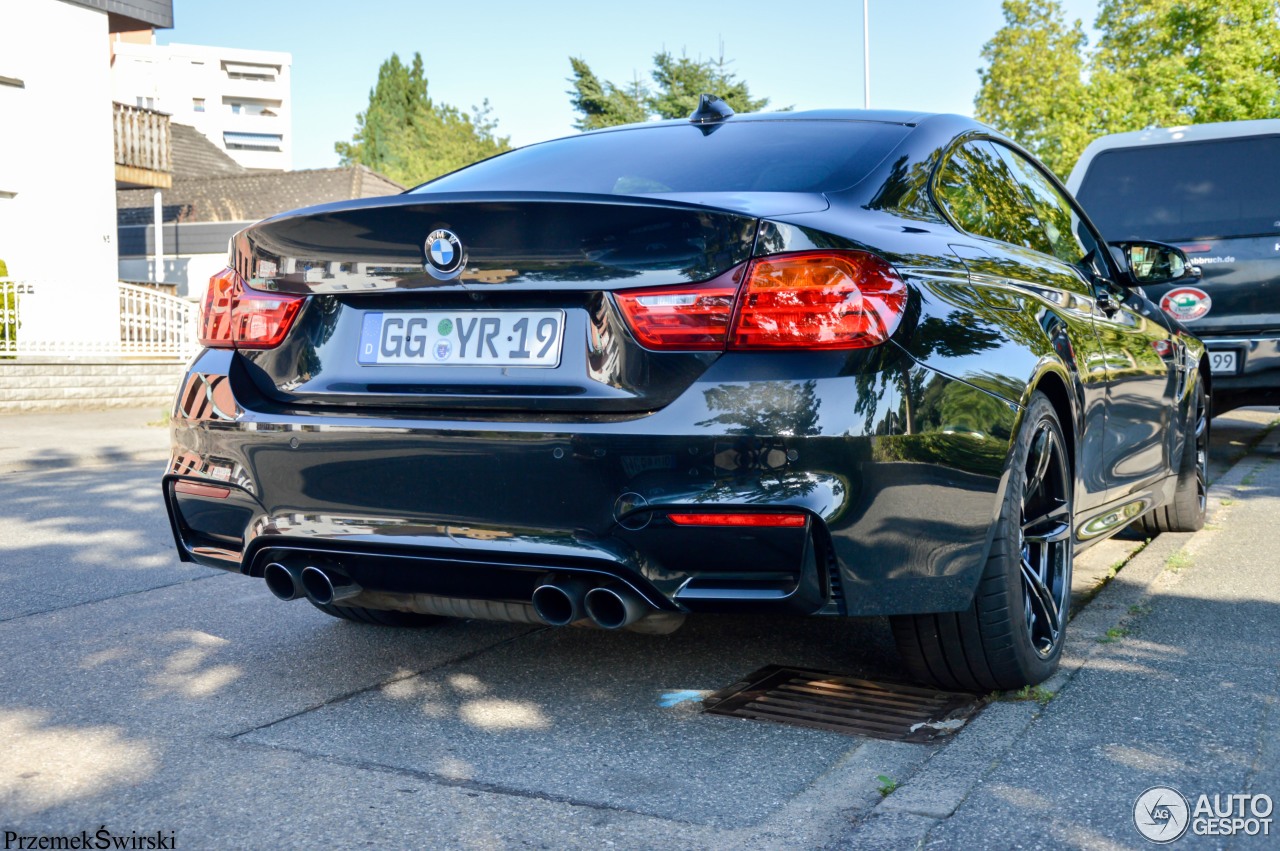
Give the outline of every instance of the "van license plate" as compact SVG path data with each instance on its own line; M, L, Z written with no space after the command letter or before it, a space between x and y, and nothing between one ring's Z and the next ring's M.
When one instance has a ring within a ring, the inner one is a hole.
M1237 371L1237 363L1238 353L1235 351L1210 351L1208 354L1211 374L1235 374Z

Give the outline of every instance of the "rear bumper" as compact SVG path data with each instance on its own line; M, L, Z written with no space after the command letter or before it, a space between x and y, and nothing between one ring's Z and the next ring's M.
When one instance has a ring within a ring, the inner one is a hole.
M1222 413L1235 408L1252 405L1280 405L1280 336L1230 335L1219 334L1201 338L1209 352L1235 352L1237 365L1235 373L1215 373L1211 375L1214 413Z
M843 375L838 354L796 359L803 380L751 378L777 372L751 356L724 357L674 403L646 416L511 418L284 409L256 395L232 352L210 350L194 361L172 413L173 458L163 488L181 558L258 577L273 558L327 558L371 590L526 603L534 586L551 572L627 584L656 609L673 612L728 611L868 615L962 610L977 584L998 499L1014 414L980 432L953 429L923 402L904 407L899 390L909 369L913 386L937 387L924 398L942 400L951 380L904 359L873 376ZM718 510L798 512L805 525L782 528L677 527L667 513ZM212 483L219 491L180 492L178 482Z

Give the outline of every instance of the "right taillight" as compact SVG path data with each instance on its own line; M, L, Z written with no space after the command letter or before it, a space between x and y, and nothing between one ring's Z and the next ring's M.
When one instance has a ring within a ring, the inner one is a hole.
M613 296L638 343L652 350L789 350L869 348L888 341L900 322L907 303L907 286L887 262L868 252L852 250L799 252L760 258L701 284L621 291Z
M209 348L269 349L279 345L287 334L306 296L264 292L247 287L234 270L227 268L212 277L204 299L200 322L200 342Z
M874 347L887 341L898 326L907 304L907 287L888 262L866 251L802 251L753 260L739 296L728 348L732 350L817 349L850 349Z
M637 340L645 347L656 350L710 350L723 351L738 289L737 281L722 282L713 281L700 285L633 290L615 294L618 306Z

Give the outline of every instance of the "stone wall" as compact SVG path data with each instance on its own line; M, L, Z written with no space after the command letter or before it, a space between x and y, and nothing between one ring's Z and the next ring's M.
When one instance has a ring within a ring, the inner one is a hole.
M0 413L67 411L94 409L155 406L159 417L170 408L184 372L184 364L177 362L108 360L104 359L76 361L24 358L15 360L0 360Z

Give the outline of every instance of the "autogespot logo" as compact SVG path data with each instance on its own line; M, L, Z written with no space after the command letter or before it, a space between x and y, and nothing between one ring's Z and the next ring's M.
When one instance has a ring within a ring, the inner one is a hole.
M451 231L444 229L437 229L429 234L424 243L424 250L426 257L426 269L431 276L440 280L447 280L456 277L462 270L466 262L466 254L458 237Z
M1185 797L1175 789L1163 786L1155 786L1144 791L1135 801L1133 815L1135 825L1143 837L1153 842L1162 844L1172 842L1182 837L1189 827L1189 804Z
M1136 828L1148 840L1160 844L1173 842L1189 832L1195 836L1229 837L1243 834L1247 836L1270 836L1274 806L1270 796L1263 793L1233 793L1197 794L1193 808L1186 797L1173 787L1158 786L1147 789L1134 803L1133 817Z

